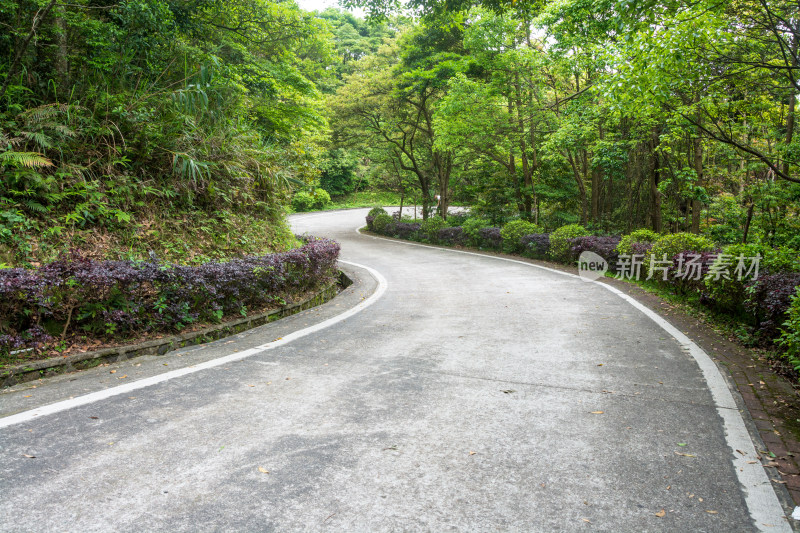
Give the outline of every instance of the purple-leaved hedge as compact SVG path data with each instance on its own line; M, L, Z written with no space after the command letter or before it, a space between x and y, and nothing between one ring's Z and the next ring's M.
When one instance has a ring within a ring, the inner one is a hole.
M155 332L180 331L192 323L220 322L225 316L246 315L248 311L281 304L292 297L318 288L335 278L340 247L336 241L306 237L303 247L285 252L193 266L177 266L158 262L110 261L95 261L74 254L33 270L17 268L0 270L0 354L23 348L43 349L58 338L84 335L91 338L105 338Z

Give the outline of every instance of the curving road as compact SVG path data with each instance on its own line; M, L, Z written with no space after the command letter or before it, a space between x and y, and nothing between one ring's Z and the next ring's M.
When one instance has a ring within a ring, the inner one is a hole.
M342 243L343 266L357 282L329 304L231 338L159 357L147 357L6 390L0 396L0 531L384 531L391 530L564 531L789 531L793 527L759 459L734 395L710 358L669 325L603 285L523 263L358 235L366 209L292 217L297 231L333 237Z

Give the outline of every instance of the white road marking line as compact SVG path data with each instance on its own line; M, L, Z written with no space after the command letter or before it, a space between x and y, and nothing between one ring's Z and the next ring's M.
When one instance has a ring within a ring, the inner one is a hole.
M717 412L723 421L726 442L729 446L733 468L742 487L746 504L751 517L759 531L784 532L791 533L792 529L786 520L786 515L761 462L757 460L759 456L729 387L719 369L707 353L665 319L630 296L610 285L599 281L591 281L620 297L639 310L677 340L687 350L697 363L709 388ZM489 255L378 237L363 234L358 227L356 231L360 236L403 245L414 246L510 262L536 268L557 274L574 278L583 282L588 281L575 274L569 273L523 261ZM737 454L736 450L746 451L745 455Z
M288 334L280 339L246 350L192 366L180 369L77 397L8 416L0 419L0 428L27 422L49 415L109 398L161 383L187 375L247 358L284 345L338 323L362 311L377 301L386 292L388 285L386 279L377 271L369 267L340 259L340 262L364 269L370 273L379 284L374 293L349 310L317 324Z

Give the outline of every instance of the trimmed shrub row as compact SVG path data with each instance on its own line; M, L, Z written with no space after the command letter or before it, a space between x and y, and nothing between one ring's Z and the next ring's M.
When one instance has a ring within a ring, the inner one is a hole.
M624 267L631 269L632 256L639 262L637 268L642 278L648 277L680 294L699 294L701 302L749 322L756 337L765 342L779 342L794 358L793 363L800 370L800 295L800 255L797 250L750 244L733 244L720 248L706 236L687 233L660 235L648 229L641 229L624 236L594 236L582 226L574 224L561 227L550 233L527 221L515 220L502 227L495 227L487 220L476 217L459 220L460 226L450 227L440 218L434 217L421 224L395 220L381 230L370 225L372 217L386 215L382 208L375 208L366 219L370 229L389 236L438 244L471 246L483 249L516 253L529 257L574 264L582 252L591 251L606 259L612 272ZM734 274L739 256L748 258L760 256L758 276L753 280L754 270L742 281L734 275L725 276L714 273L726 267Z
M196 322L219 322L228 315L246 315L247 311L285 303L286 299L320 287L335 277L339 246L336 242L326 239L307 238L304 246L287 252L233 260L228 262L213 262L194 267L169 265L158 262L94 261L75 254L33 270L17 268L0 270L0 354L23 348L41 349L54 340L79 335L98 337L123 336L148 332L170 332L179 331Z

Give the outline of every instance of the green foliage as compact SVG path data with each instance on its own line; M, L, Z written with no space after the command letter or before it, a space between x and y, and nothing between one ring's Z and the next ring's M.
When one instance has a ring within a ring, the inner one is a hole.
M242 0L192 5L158 0L136 0L87 9L86 2L59 5L46 17L34 1L0 6L3 36L0 40L0 72L15 71L0 91L0 211L16 213L26 221L13 221L14 228L30 233L7 237L8 217L3 221L1 254L19 262L41 259L48 246L30 246L27 237L37 231L49 245L48 235L59 233L65 246L87 246L78 236L94 232L109 235L115 246L153 220L215 219L217 213L242 214L283 227L282 213L289 189L315 181L322 137L327 128L316 83L324 84L333 54L323 23L289 4ZM33 23L38 25L34 41L25 41ZM268 252L273 243L263 242L261 252Z
M501 236L503 240L503 250L510 253L516 253L524 251L522 244L519 240L526 235L543 233L542 228L536 224L523 220L514 220L503 226L501 230Z
M388 225L393 221L392 217L388 214L384 212L376 215L372 223L372 229L376 232L382 234L384 233Z
M684 232L661 236L653 245L650 252L657 260L661 260L665 256L669 260L679 253L685 251L693 251L697 252L712 251L715 249L714 243L704 236Z
M298 191L293 197L291 203L292 209L298 212L303 212L313 210L314 198L309 192L305 191Z
M398 195L394 193L382 191L361 191L346 195L342 197L332 198L332 203L329 209L359 208L370 207L377 204L384 205L399 205L400 199Z
M586 236L590 234L583 226L576 224L564 226L557 229L550 234L550 248L548 253L552 259L562 262L567 262L571 261L570 252L571 245L570 240L579 237Z
M480 246L481 238L479 234L480 229L490 227L492 226L491 221L487 219L478 217L468 217L462 224L463 231L469 245L474 246Z
M379 206L375 206L377 207L374 207L368 212L367 216L370 217L376 217L380 215L387 214L388 214L384 208Z
M729 312L739 314L744 311L744 303L746 296L746 286L752 277L739 279L732 274L728 280L721 276L716 280L711 276L707 276L704 282L710 296L719 308ZM746 258L752 258L758 256L762 257L759 269L762 274L766 263L764 259L765 255L775 256L771 247L751 244L737 244L724 247L721 252L721 256L714 263L715 268L723 267L723 260L726 260L726 264L735 267L740 255ZM727 260L722 255L730 256ZM750 261L746 260L749 267ZM778 265L773 263L773 267Z
M439 240L437 235L439 230L447 227L446 221L437 216L432 216L422 222L419 232L427 242L435 243Z
M321 210L331 203L331 200L328 192L321 188L317 188L311 193L307 191L299 191L292 197L291 205L294 211L301 212L316 210Z
M630 255L634 254L633 245L638 243L641 244L653 244L660 238L660 234L648 229L641 229L633 231L629 234L622 237L620 243L616 248L617 254L626 254Z
M320 186L324 189L332 196L340 196L345 195L354 191L356 175L357 161L349 153L342 149L335 149L329 151L321 164Z
M785 356L794 369L800 371L800 288L798 288L797 293L792 299L791 305L787 314L788 319L784 322L779 343L785 350Z
M315 188L313 198L314 202L312 207L316 210L321 210L328 206L331 202L331 198L328 192L321 188Z
M374 230L374 220L378 217L384 215L388 215L388 214L383 207L376 206L371 209L368 213L366 217L367 228L370 230Z

